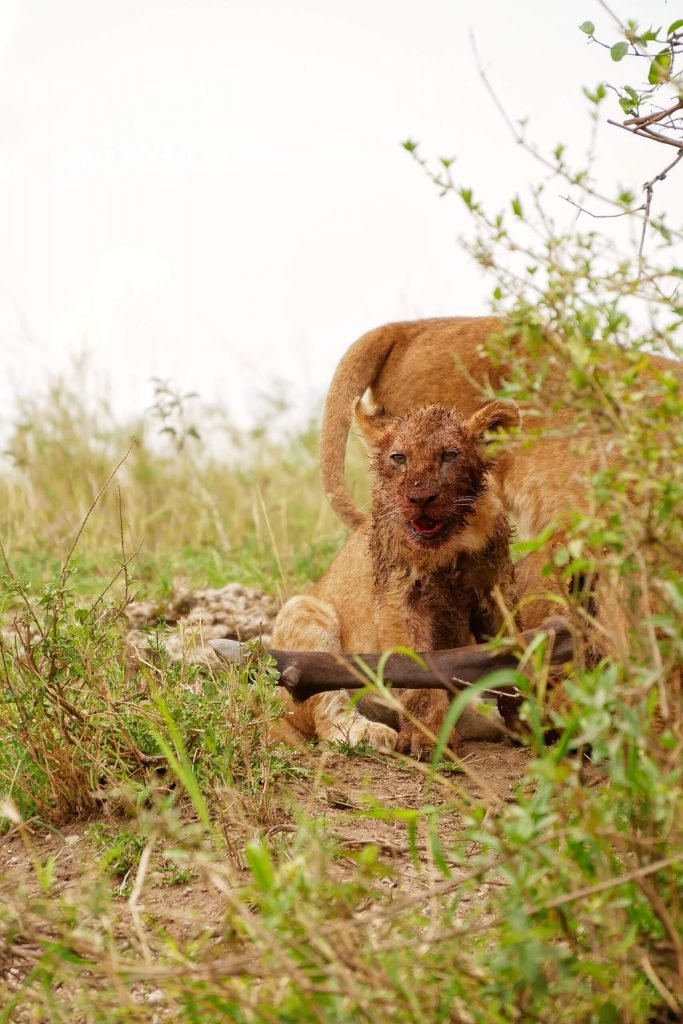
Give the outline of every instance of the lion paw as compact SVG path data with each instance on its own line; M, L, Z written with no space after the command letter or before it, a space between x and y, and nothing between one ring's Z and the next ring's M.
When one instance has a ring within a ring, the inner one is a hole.
M337 724L323 737L329 741L346 744L350 746L356 746L365 742L380 752L390 752L395 749L398 733L392 728L384 724L370 721L361 716L357 716L355 720L347 725Z
M397 732L389 726L379 723L369 721L357 720L351 726L348 732L348 742L353 746L365 742L381 752L389 752L395 749L398 736Z

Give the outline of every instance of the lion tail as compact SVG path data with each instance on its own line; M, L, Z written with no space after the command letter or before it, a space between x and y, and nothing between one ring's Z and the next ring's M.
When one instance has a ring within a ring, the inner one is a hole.
M395 345L403 335L404 324L396 323L377 328L367 333L351 345L338 364L327 395L323 417L320 444L320 462L323 485L327 497L333 509L346 524L355 528L363 522L365 517L355 503L346 483L345 474L345 459L347 442L357 401L374 382Z

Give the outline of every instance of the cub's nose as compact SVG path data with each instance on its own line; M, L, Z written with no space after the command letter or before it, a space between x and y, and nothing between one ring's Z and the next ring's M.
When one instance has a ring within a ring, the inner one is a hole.
M429 505L436 499L437 495L430 493L415 491L413 493L409 494L408 499L410 503L419 507L425 508Z

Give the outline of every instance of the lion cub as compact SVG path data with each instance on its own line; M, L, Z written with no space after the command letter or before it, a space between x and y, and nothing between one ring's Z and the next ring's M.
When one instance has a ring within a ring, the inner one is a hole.
M514 604L513 571L508 551L510 528L492 473L492 465L480 443L485 430L519 423L519 413L515 407L494 400L465 421L453 410L431 405L396 418L357 409L359 427L370 446L374 482L371 512L363 525L350 537L330 568L307 596L294 597L284 605L276 620L272 642L276 649L371 653L402 645L423 652L485 641L498 632L503 619L491 592L498 586L507 605ZM319 694L289 709L288 720L303 736L357 743L366 740L380 750L396 749L420 756L424 747L423 734L401 715L399 731L363 716L351 704L346 690ZM445 690L402 691L401 704L434 733L438 732L450 700Z

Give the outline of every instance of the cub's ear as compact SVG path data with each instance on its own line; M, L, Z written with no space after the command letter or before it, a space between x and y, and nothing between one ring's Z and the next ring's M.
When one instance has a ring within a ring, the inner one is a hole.
M354 411L355 415L355 421L359 434L367 447L375 447L391 422L392 419L381 406L370 407L360 398L356 404Z
M472 415L466 422L465 426L475 439L481 437L485 431L489 431L501 428L508 428L520 426L521 418L518 406L513 402L505 402L496 399L484 406Z

